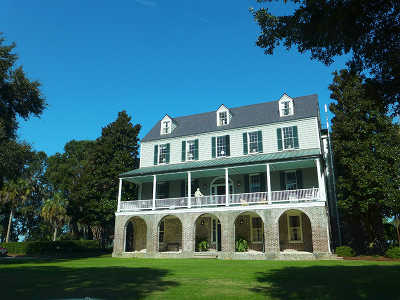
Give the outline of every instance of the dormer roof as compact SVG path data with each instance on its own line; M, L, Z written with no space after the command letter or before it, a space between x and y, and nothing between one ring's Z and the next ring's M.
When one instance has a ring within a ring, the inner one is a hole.
M216 131L230 129L241 128L285 121L301 119L311 117L319 117L318 95L314 94L312 95L304 96L292 98L295 105L295 114L288 116L280 117L279 105L279 101L283 96L279 100L249 105L228 109L232 117L230 124L223 126L217 126L216 117L216 111L197 114L174 118L173 121L176 127L171 134L163 135L160 134L160 120L141 141L145 142L168 138L187 136Z

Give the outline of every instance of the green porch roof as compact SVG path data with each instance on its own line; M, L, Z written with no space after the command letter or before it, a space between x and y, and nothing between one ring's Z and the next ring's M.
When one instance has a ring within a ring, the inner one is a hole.
M120 174L120 178L158 174L163 174L171 172L178 172L190 170L198 170L217 167L232 167L241 165L254 164L264 162L276 162L284 160L293 159L306 158L312 156L316 156L320 155L320 149L318 148L311 149L287 151L265 154L250 155L237 157L221 158L203 161L197 161L175 164L160 165L140 168L124 173Z

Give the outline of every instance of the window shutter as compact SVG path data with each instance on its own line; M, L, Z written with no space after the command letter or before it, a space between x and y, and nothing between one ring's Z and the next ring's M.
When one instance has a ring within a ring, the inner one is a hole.
M168 144L170 143L166 144L166 163L168 164L170 161L170 144Z
M186 141L182 141L182 155L181 157L183 163L186 159Z
M266 192L266 178L265 173L261 173L260 176L260 192Z
M212 158L215 158L216 156L216 137L212 137Z
M277 128L277 137L278 151L281 151L283 149L282 142L282 130L281 128Z
M246 174L244 176L244 181L245 193L249 193L249 176L250 175Z
M158 163L158 145L154 145L154 165L157 165Z
M186 187L185 180L182 180L181 182L180 195L181 197L185 197L186 195Z
M247 136L247 132L244 132L243 135L243 153L244 155L248 154L248 143Z
M292 129L293 127L294 144L294 148L296 149L300 149L299 148L298 133L297 126L293 126Z
M228 135L225 136L226 146L226 156L230 156L230 136Z
M303 189L302 171L300 170L296 170L297 186L298 189Z
M262 130L258 131L258 152L262 153L263 151L262 135L262 131L260 131Z
M281 190L286 190L285 176L285 172L280 172L280 182Z
M197 138L194 142L195 149L194 154L194 159L197 160L199 159L199 141Z

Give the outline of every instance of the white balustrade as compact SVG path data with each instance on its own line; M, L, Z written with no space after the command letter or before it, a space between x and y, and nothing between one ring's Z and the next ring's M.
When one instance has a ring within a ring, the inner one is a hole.
M288 190L280 191L271 191L271 199L268 198L268 192L258 192L250 193L232 194L228 196L230 205L267 205L269 199L272 204L277 203L311 202L316 201L321 201L320 193L318 188L311 188L309 189ZM202 207L211 207L224 206L226 203L226 195L207 195L209 196L191 197L191 207L197 208ZM176 198L155 199L155 209L169 209L188 208L188 197L180 197ZM136 200L134 201L121 201L120 206L121 211L141 210L152 209L152 200Z

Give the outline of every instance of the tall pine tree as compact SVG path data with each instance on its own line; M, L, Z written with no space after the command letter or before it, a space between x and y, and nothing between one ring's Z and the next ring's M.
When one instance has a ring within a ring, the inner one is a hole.
M383 218L393 216L395 204L399 196L400 178L399 174L400 166L400 141L399 126L393 123L393 119L387 115L387 109L373 85L358 74L347 70L342 70L339 74L335 72L333 82L330 86L331 98L337 101L329 107L335 116L332 120L332 142L335 155L335 161L337 180L338 204L341 210L341 214L344 225L344 239L359 252L382 253L385 249Z

